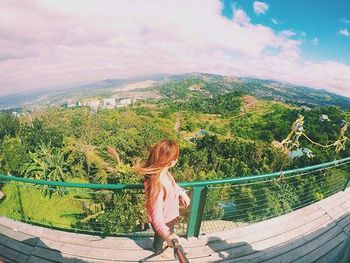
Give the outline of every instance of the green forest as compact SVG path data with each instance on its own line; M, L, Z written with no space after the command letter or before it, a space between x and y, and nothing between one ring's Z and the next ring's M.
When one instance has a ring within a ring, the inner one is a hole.
M106 109L93 112L87 107L71 108L53 107L33 113L29 116L15 117L8 113L0 113L0 174L52 181L108 184L123 183L142 183L143 178L133 172L132 168L138 161L146 159L149 146L164 138L176 140L180 146L180 155L178 163L171 171L178 182L219 179L262 174L321 163L350 156L350 145L338 153L333 147L320 147L301 137L299 148L307 148L313 153L313 157L292 158L284 151L273 146L272 141L281 141L287 137L294 122L300 115L304 116L304 131L313 141L325 145L332 143L338 139L340 130L346 122L350 122L350 111L334 106L306 108L272 100L259 99L243 92L223 91L219 87L193 79L180 81L160 87L162 99L139 101L131 106L115 109ZM129 195L118 192L76 189L72 190L58 187L38 186L4 182L1 186L5 197L0 204L0 214L14 219L40 222L43 224L110 233L126 233L143 230L146 223L143 194L130 190ZM302 197L307 191L314 201L323 199L330 185L346 183L348 174L340 168L314 177L297 177L286 182L239 187L235 189L228 187L210 190L206 208L208 220L212 218L252 222L290 211L302 205ZM217 204L219 200L234 200L237 208L244 212L230 218ZM319 118L326 114L330 120L324 121ZM284 198L278 198L275 192L284 193Z

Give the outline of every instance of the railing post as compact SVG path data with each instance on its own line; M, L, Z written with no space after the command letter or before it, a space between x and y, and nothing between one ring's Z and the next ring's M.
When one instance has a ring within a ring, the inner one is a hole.
M345 185L343 189L344 192L350 185L350 175L349 175Z
M187 238L190 237L194 236L198 237L199 235L201 225L205 206L207 194L207 186L195 186L193 187L191 205L188 223L187 228Z

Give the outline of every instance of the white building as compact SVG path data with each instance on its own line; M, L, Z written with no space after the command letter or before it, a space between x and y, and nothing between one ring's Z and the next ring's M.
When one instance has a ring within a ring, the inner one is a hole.
M98 110L96 109L98 109L100 105L100 101L98 100L88 100L90 101L86 101L82 103L84 107L85 106L90 107L92 109L96 111Z
M116 102L114 98L111 98L107 99L103 99L103 108L110 109L114 108L116 106Z
M77 106L77 104L76 100L72 99L68 99L67 102L67 108L72 108Z
M12 112L12 116L15 117L20 117L20 113L16 112Z
M320 121L330 121L329 117L327 116L329 115L322 114L320 117Z
M129 99L122 99L120 100L120 104L125 105L130 105L132 102L132 100L128 98Z
M311 108L306 106L302 106L300 107L306 111L310 111L311 109Z
M131 105L133 101L133 100L128 98L126 99L121 99L117 105L117 107L123 107L129 105Z

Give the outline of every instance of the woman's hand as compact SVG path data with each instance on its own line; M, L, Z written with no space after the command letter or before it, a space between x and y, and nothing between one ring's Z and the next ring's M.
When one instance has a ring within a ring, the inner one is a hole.
M179 201L180 199L180 204L186 207L186 208L190 205L190 201L191 201L189 197L185 191L181 196L180 194Z
M177 239L180 243L180 237L175 234L176 233L172 233L168 235L165 239L165 242L166 240L168 246L171 247L173 247L173 243L172 240L175 239Z

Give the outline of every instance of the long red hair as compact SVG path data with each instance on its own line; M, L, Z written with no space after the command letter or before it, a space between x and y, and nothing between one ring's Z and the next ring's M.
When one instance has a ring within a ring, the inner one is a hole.
M179 147L177 143L173 141L168 139L164 139L151 146L149 151L149 155L147 161L144 165L136 167L136 171L141 174L145 176L145 180L148 180L148 189L145 189L151 205L154 204L161 190L163 190L166 196L166 189L162 183L160 176L160 173L165 169L171 166L176 159L177 161L179 154ZM171 176L172 183L175 184L174 180Z

